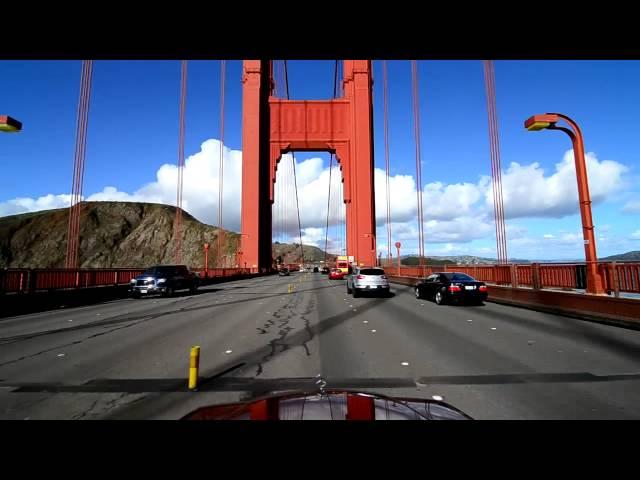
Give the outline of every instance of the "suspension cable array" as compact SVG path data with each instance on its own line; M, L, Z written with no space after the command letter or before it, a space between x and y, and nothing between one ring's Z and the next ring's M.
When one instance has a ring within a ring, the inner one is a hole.
M413 109L414 119L414 129L416 149L416 186L417 196L418 218L418 237L419 244L418 249L420 266L424 266L424 237L423 224L424 220L423 213L421 166L420 131L419 110L419 106L418 91L419 93L417 63L416 59L411 61L412 73Z
M297 216L298 222L298 229L300 245L301 257L301 261L304 265L304 252L302 242L301 224L299 204L297 184L296 169L296 164L294 152L291 152L291 156L293 168L293 174L295 194ZM284 60L284 72L285 80L286 94L288 101L290 98L288 76L287 60Z
M175 262L178 264L182 263L182 208L183 186L184 156L185 120L187 81L187 60L181 61L181 83L180 96L179 119L178 157L178 171L177 188L176 211L174 225L175 253Z
M78 268L79 235L81 207L85 159L88 118L91 90L93 61L85 59L82 63L80 91L77 114L76 140L74 162L74 168L69 215L67 238L67 246L65 268Z
M492 60L483 60L489 130L492 181L493 201L498 263L503 264L508 262L507 246L504 215L501 172L501 164L498 131L494 65Z
M388 85L387 64L385 60L382 61L383 75L383 101L384 105L383 112L385 154L385 167L386 189L386 214L387 236L387 261L391 263L391 224L390 201L390 179L389 141L388 122Z
M332 190L333 177L334 153L331 152L329 164L329 183L327 203L327 213L325 233L324 262L327 263L328 249L328 240L329 234L330 218L333 218L336 225L336 243L342 252L344 240L343 239L343 229L342 212L344 203L342 199L342 188L338 188L337 194L334 194L334 201L332 204ZM339 61L336 59L334 67L333 99L337 98L338 92ZM335 164L337 168L337 157Z
M338 77L338 68L339 60L335 60L334 71L334 77L333 94L333 98L335 99L337 95Z
M337 191L336 214L338 229L339 254L343 254L347 253L346 248L346 211L344 199L344 188L342 184L345 182L341 175L340 182L340 186ZM334 99L338 96L344 97L344 82L339 80L338 82L339 88L334 89ZM335 76L339 79L342 79L344 75L343 68L343 62L338 62L335 67L337 72Z
M222 263L222 258L224 242L223 219L223 196L224 174L224 112L225 90L226 66L226 61L221 59L220 70L220 123L219 174L218 172L219 180L218 190L219 194L218 202L217 235L217 263L219 267L225 267Z
M328 240L330 211L331 203L330 204L331 196L332 170L333 166L333 153L330 157L329 168L329 184L327 202L327 212L325 233L324 262L326 266L327 260ZM334 93L335 91L335 84L334 86Z

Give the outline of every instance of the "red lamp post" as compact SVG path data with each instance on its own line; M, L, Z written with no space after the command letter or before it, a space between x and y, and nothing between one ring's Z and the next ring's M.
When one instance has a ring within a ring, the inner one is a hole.
M579 201L584 243L587 273L587 293L596 294L605 294L601 277L598 273L597 262L596 245L592 215L584 148L583 136L577 123L565 115L558 113L547 113L540 115L535 115L526 120L524 126L530 131L538 131L544 129L564 131L571 139L573 146L578 189ZM564 120L570 128L556 126L556 122Z
M208 277L208 257L210 245L207 243L205 243L204 246L204 263L205 275L204 273L205 278Z

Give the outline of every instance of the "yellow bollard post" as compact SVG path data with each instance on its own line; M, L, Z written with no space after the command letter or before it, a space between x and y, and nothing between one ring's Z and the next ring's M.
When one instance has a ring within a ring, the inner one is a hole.
M191 390L195 390L197 387L199 366L200 346L192 346L190 353L190 362L189 375L188 388Z

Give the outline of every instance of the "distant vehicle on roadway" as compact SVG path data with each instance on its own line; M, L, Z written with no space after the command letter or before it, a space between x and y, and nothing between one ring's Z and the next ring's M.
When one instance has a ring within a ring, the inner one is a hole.
M319 273L319 268L318 266L314 266L313 269L313 273Z
M477 280L466 274L458 272L435 272L417 283L414 288L416 298L434 300L436 304L441 305L449 303L453 303L468 302L477 304L481 304L488 298L488 290L485 283Z
M336 259L336 268L340 269L344 274L347 274L349 270L349 257L347 256L338 256Z
M387 296L390 292L390 288L388 280L383 269L378 267L358 266L353 266L350 273L346 277L346 284L347 293L352 293L355 299L363 293L380 293Z
M185 265L157 265L149 268L142 274L131 280L129 288L129 293L135 298L139 298L144 295L149 295L160 294L169 297L173 295L177 290L183 290L187 289L194 293L196 292L199 285L199 278L195 273L190 271Z
M337 268L332 268L329 274L329 280L343 280L345 275L341 270Z
M330 268L325 266L326 267L322 267L321 272L324 274L329 274L330 272Z
M284 268L280 269L279 272L278 272L280 276L289 276L290 274L290 270L287 268Z

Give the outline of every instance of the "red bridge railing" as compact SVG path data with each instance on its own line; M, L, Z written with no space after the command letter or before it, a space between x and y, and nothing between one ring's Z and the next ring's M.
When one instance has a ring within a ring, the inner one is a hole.
M465 273L481 281L494 284L541 288L584 289L584 274L585 264L534 264L484 265L402 266L398 269L397 265L383 265L389 274L418 278L423 278L436 271L455 271ZM126 285L136 276L144 272L144 269L8 269L0 270L0 293L28 293L36 291L43 291L67 289L78 289L105 286ZM640 263L601 262L597 265L606 290L618 296L620 292L631 293L640 293ZM202 278L232 277L258 273L258 269L236 268L217 268L205 270L193 269Z
M507 285L538 288L584 289L586 285L585 264L538 264L477 265L405 266L397 267L397 264L382 264L389 274L407 277L423 278L434 272L443 271L454 271L467 274L481 281L501 285ZM617 295L621 292L630 293L640 293L640 263L600 262L598 267L605 289L610 293Z
M36 291L46 291L124 285L128 284L131 279L143 273L145 269L118 268L120 269L8 269L0 270L0 293L32 293ZM222 268L218 269L201 270L196 269L192 270L202 278L228 277L246 275L257 273L257 269L233 268Z

